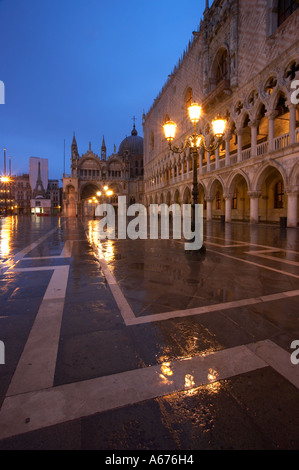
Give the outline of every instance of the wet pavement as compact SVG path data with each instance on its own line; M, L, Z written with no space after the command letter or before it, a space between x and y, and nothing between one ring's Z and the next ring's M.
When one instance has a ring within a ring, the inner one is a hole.
M10 217L0 220L0 339L5 347L5 364L0 364L0 449L67 449L136 450L299 449L299 366L291 361L291 343L299 338L299 230L267 225L250 226L242 223L222 224L216 221L204 225L205 255L186 252L182 240L99 240L99 221L48 217Z

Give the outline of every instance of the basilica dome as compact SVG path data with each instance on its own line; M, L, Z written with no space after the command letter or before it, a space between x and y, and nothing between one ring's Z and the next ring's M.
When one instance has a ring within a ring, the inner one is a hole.
M126 137L121 143L119 147L118 155L123 156L126 150L128 153L128 155L143 155L143 138L139 136L138 135L136 128L135 130L135 125L134 123L133 129L131 133L131 136Z

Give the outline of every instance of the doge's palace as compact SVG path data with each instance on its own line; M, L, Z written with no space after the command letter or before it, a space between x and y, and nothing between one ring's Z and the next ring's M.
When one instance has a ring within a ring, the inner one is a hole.
M202 116L198 128L208 142L211 138L211 120L219 114L227 119L226 131L221 146L213 153L201 151L198 160L199 203L204 204L204 215L206 219L225 218L226 222L240 220L252 223L265 222L287 223L288 228L298 225L299 163L299 6L297 1L259 0L215 0L210 6L208 0L200 25L192 34L192 38L149 111L143 117L144 143L144 174L146 203L190 203L192 198L192 161L188 150L180 155L171 153L163 133L163 124L170 119L177 123L177 133L174 144L179 146L193 130L187 115L187 108L193 101L202 105Z

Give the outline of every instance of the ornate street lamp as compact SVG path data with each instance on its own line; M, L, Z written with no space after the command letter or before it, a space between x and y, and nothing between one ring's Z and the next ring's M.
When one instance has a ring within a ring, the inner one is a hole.
M197 161L200 148L204 149L208 152L213 152L220 146L225 130L226 120L219 117L214 119L212 122L213 131L215 139L211 145L207 146L206 143L205 138L202 134L198 134L196 130L197 123L199 122L201 113L201 106L196 103L192 103L188 108L188 114L194 128L193 134L187 136L185 140L184 144L181 148L172 145L173 139L174 141L177 125L172 121L168 121L163 125L165 137L168 142L170 150L175 153L181 153L188 147L190 147L191 154L193 158L193 185L192 194L193 198L191 208L191 228L193 232L195 229L195 206L198 201L198 192L197 169Z

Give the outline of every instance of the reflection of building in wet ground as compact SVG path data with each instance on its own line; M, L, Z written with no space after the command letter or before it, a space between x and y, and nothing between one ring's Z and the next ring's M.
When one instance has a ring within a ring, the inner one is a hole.
M8 214L19 215L34 213L39 213L56 214L60 212L61 206L61 201L59 184L59 180L55 179L48 179L48 160L35 157L29 158L29 173L18 175L9 174L9 179L8 183L0 182L0 213L4 213L6 206Z
M293 227L298 224L299 152L299 113L298 106L292 97L294 80L299 78L298 32L299 20L298 2L251 1L229 2L222 0L205 9L201 25L149 111L144 117L144 154L146 203L190 203L192 195L192 162L188 152L178 155L169 153L167 142L163 137L162 124L169 118L178 124L176 146L184 141L186 136L192 132L187 114L187 107L193 100L202 104L203 117L200 123L201 131L209 141L210 124L215 115L221 114L227 118L228 123L222 146L213 153L202 152L198 158L199 190L199 202L204 205L204 216L208 219L225 217L225 221L238 220L257 222L278 222Z
M0 290L1 334L6 347L5 365L1 365L0 412L0 449L28 448L154 449L298 448L298 366L291 362L290 346L297 328L299 285L299 230L282 230L272 225L261 225L206 223L204 229L207 250L204 256L190 256L185 253L182 242L171 240L98 240L99 220L48 217L44 218L9 217L0 221L0 253L3 282Z
M101 146L100 156L93 152L90 144L87 152L80 156L75 136L74 135L71 150L71 175L64 174L63 183L63 212L65 216L93 216L96 204L103 202L107 202L112 204L117 207L118 196L126 196L128 204L143 202L143 138L139 136L134 124L131 134L122 141L117 152L115 146L113 154L106 158L107 152L104 137ZM106 187L113 192L112 196L106 196Z

